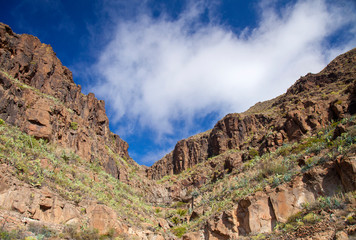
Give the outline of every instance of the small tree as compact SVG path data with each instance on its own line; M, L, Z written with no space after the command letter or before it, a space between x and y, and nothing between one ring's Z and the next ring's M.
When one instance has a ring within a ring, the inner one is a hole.
M191 207L193 211L194 208L194 198L197 198L200 194L198 190L196 189L194 189L191 194L192 200Z

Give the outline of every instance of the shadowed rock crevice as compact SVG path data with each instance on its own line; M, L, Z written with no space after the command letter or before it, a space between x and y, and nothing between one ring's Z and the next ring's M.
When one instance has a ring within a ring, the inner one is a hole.
M239 223L238 227L239 233L239 235L245 236L243 235L247 235L252 232L251 231L249 221L250 223L250 214L248 210L248 209L251 205L251 202L248 200L243 200L239 201L237 209L237 218Z
M46 126L39 121L34 119L31 119L27 121L31 122L29 123L40 126Z
M271 223L271 231L273 231L277 224L277 220L276 218L275 211L274 209L270 198L268 198L268 204L270 212L271 218L272 216Z

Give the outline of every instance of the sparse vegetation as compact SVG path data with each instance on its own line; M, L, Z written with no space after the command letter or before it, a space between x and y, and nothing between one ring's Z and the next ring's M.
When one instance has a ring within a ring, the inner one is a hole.
M304 221L302 222L309 223L315 223L319 221L321 219L314 213L309 213L305 215L302 220Z
M67 110L68 112L73 113L73 110L65 106L65 104L59 99L51 95L46 94L42 92L38 89L28 85L15 78L9 74L9 73L2 69L0 69L0 73L1 73L7 77L9 79L17 86L21 89L28 89L32 91L38 95L52 101L56 104L64 106Z
M114 178L105 172L103 168L95 162L87 162L70 150L61 148L55 145L48 143L42 139L36 139L22 132L17 128L5 123L0 126L0 162L12 166L15 174L18 178L30 184L35 187L41 187L46 186L57 192L64 198L70 201L77 203L85 199L97 199L97 201L104 203L117 211L120 217L125 217L128 221L136 224L143 221L150 220L148 216L153 213L152 206L144 201L142 194L136 189L130 187ZM94 168L96 173L95 182L91 173ZM47 163L42 163L44 158Z
M251 159L255 159L254 158L259 156L259 153L256 149L252 148L249 150L249 155Z
M24 239L25 237L23 231L19 230L8 231L4 230L0 230L0 239L3 240L7 240L20 239Z
M61 194L64 198L78 203L87 197L93 197L117 210L121 216L136 224L145 220L146 214L155 214L165 215L175 226L171 231L177 236L182 236L185 232L198 229L215 213L231 208L236 201L256 191L260 191L267 185L276 186L284 182L290 181L298 173L298 159L302 156L314 155L306 160L304 165L299 171L304 171L317 165L333 159L337 155L347 153L356 141L355 136L347 132L332 140L334 130L340 122L331 125L319 132L318 137L309 137L298 143L286 144L275 151L258 156L243 164L240 169L236 169L231 173L215 182L210 182L199 189L192 189L190 193L193 198L202 197L195 207L203 207L207 211L187 224L186 219L189 204L178 202L174 203L175 210L169 213L167 209L163 208L156 212L149 204L143 202L140 193L113 178L103 170L99 163L94 161L90 163L85 161L69 150L58 150L58 147L48 143L42 139L36 139L23 133L16 128L3 123L0 127L0 156L1 162L6 163L14 167L15 172L18 178L36 187L47 186ZM291 231L306 224L314 223L320 220L319 215L303 213L292 218L285 224L277 226L285 231ZM305 209L310 212L316 209L336 208L341 206L345 199L321 197L314 203L306 204ZM61 171L52 172L42 166L40 159L48 159L48 167L60 167ZM94 181L87 173L95 169L99 182ZM186 171L193 172L199 172L198 167L204 167L201 163ZM171 176L164 179L167 185L176 178ZM324 148L328 150L328 155L320 154ZM356 122L353 117L342 122ZM219 156L209 160L214 162ZM133 213L132 208L140 209ZM347 222L352 222L352 215ZM125 161L119 157L117 161ZM112 156L116 155L112 152Z
M140 233L152 239L151 233L161 233L166 240L181 237L187 232L201 230L223 230L217 235L246 234L249 239L272 239L279 234L288 239L296 233L307 232L315 226L322 230L328 220L336 229L353 230L356 223L355 202L356 192L342 192L351 187L344 178L352 179L347 168L353 164L356 148L356 119L347 114L354 113L354 106L350 102L354 93L355 53L339 59L318 74L308 74L288 89L287 93L268 101L260 102L245 112L229 114L211 130L189 137L182 151L175 151L167 155L162 164L151 172L135 163L128 155L127 146L118 136L108 131L108 123L103 109L104 103L92 101L92 95L85 96L73 83L71 73L58 62L50 45L11 40L12 33L6 26L1 29L6 34L4 66L10 70L0 69L1 81L5 84L1 92L6 104L0 116L14 124L18 124L19 128L13 126L0 119L0 164L5 180L1 191L13 191L29 190L29 194L24 194L24 203L19 199L9 199L9 204L0 207L0 239L23 239L27 240L60 239L88 240L93 239L141 239ZM115 230L105 225L106 234L100 235L98 229L91 228L93 212L100 213L107 205L116 212L110 220L117 220ZM273 233L257 233L247 222L260 213L259 206L270 213L258 216L277 231ZM145 177L155 171L176 172L183 168L187 170L172 176L166 176L155 182ZM297 191L293 190L292 207L278 206L296 185ZM63 215L54 222L46 222L48 215L55 218L61 207ZM88 99L92 103L88 114L80 110ZM53 63L44 68L38 53L48 55L44 61ZM68 212L82 216L63 220ZM117 236L117 227L121 222L124 233ZM11 231L16 221L23 222L19 228ZM19 55L17 42L25 44ZM27 45L42 50L31 53ZM68 107L80 102L75 111ZM73 150L56 145L56 141L63 146L72 146ZM53 141L38 139L41 135ZM26 134L20 130L34 134L36 138ZM51 85L45 82L51 77ZM338 179L329 185L328 181ZM289 213L295 213L286 220ZM186 165L186 155L190 158ZM62 78L66 81L61 85ZM251 214L250 210L257 210Z
M324 129L320 130L318 135L304 138L302 141L283 145L273 152L264 154L259 156L257 150L251 149L247 152L252 159L244 163L239 169L235 169L229 174L225 174L224 178L219 179L215 182L209 182L201 187L199 191L202 198L194 207L207 209L204 214L187 223L182 222L186 225L187 231L192 231L200 229L210 217L218 212L229 209L240 199L244 198L250 194L261 190L268 185L275 187L282 183L287 182L297 175L313 167L328 161L332 161L337 155L344 154L352 150L352 146L356 143L356 135L351 131L347 132L334 139L332 138L334 130L339 124L352 123L353 126L356 122L355 117L351 117L334 123ZM290 231L295 229L303 225L319 221L318 215L310 215L300 213L300 215L296 216L286 224L280 225L282 229ZM341 206L345 199L332 198L328 197L321 197L314 203L309 204L308 211L315 209L337 208ZM210 159L204 165L198 164L186 171L198 173L202 171L211 175L215 174L209 170L206 166L209 162L225 155L223 154ZM173 184L176 178L183 179L182 176L189 175L185 171L178 176L166 176L163 181L167 184ZM302 156L309 156L301 167L298 165Z
M73 130L78 130L78 123L76 122L71 122L70 124L70 128Z
M177 236L178 237L182 237L187 231L187 229L185 225L181 225L183 226L179 226L172 228L172 230L173 234Z

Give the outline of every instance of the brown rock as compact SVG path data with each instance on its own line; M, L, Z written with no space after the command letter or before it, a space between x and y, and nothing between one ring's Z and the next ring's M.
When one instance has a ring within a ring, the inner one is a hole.
M93 204L88 207L87 210L88 215L89 219L89 223L90 227L97 229L98 229L100 234L106 234L110 229L114 229L117 234L119 234L126 233L128 230L127 226L124 225L117 221L117 214L110 208L104 205L100 204Z
M170 228L169 224L168 223L165 219L161 218L159 218L157 219L158 223L159 227L160 227L166 230Z
M252 115L234 114L230 114L226 116L216 124L210 134L209 139L209 156L213 156L218 155L226 151L226 150L235 148L242 144L249 135L261 129L264 129L270 120L270 119L265 116L261 115Z
M227 239L236 238L240 235L237 228L238 224L238 220L236 216L236 210L232 210L230 211L224 212L221 214L208 221L205 228L205 232L204 235L209 239L215 240L220 239Z
M348 234L344 231L340 231L336 233L335 239L338 240L349 240Z
M340 124L341 125L336 126L336 127L333 134L333 137L334 141L337 137L341 136L341 134L346 132L346 128L345 126Z
M190 233L185 234L182 236L182 240L204 240L204 235L200 232L192 232Z
M337 160L337 171L340 176L342 184L346 191L354 191L356 188L356 157L352 157L348 158L342 158Z
M188 168L189 168L205 160L207 156L207 150L208 148L207 135L205 134L200 135L202 136L190 138L186 140L182 140L178 142L173 151L173 170L174 174L177 174Z
M106 146L123 158L134 164L127 153L128 145L116 135L109 131L109 123L105 111L105 102L95 98L94 94L82 95L80 87L73 82L72 74L67 68L63 66L50 46L42 43L35 37L26 34L18 35L12 32L8 25L0 23L0 68L6 73L0 72L0 118L11 124L18 126L22 130L38 138L43 138L73 149L77 154L88 161L97 158L107 171L115 177L119 177L119 169L124 180L126 172L125 168L118 166L115 160L111 158Z
M22 214L26 212L25 211L27 210L26 202L23 201L23 199L17 199L19 198L15 199L14 200L12 205L12 209L17 211Z
M204 210L201 206L201 208L195 208L192 212L189 218L189 221L191 221L200 217L203 215L204 215Z
M315 200L313 192L308 191L302 180L302 177L297 177L290 186L285 184L274 189L269 195L271 204L277 221L285 223L287 221L288 217L298 212L302 209L302 204L308 202L312 202Z
M268 196L262 192L257 192L256 194L248 198L244 203L240 204L237 210L239 221L241 224L239 228L239 231L244 234L250 233L263 233L272 231L275 225L276 220L273 212L271 212L269 200ZM240 211L245 213L248 212L248 215L243 215L242 219L239 213Z

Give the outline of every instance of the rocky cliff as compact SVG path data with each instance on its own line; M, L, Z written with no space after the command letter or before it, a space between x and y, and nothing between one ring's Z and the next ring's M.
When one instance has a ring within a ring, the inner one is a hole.
M356 114L355 86L356 75L355 70L355 48L337 58L318 74L308 74L300 79L284 94L272 100L257 104L244 113L238 114L228 114L221 120L217 122L213 129L205 133L179 141L172 152L154 164L147 172L148 178L159 179L165 175L177 174L201 162L230 150L241 150L241 158L245 161L251 158L249 151L260 155L264 153L273 151L285 143L299 140L314 133L331 122L342 118L347 114Z
M110 132L108 119L105 112L105 105L104 101L96 99L93 93L87 95L81 94L81 87L73 82L72 73L65 67L61 63L49 45L41 43L38 38L27 34L17 35L6 25L0 24L0 79L1 83L0 94L0 118L13 125L19 126L21 130L37 138L41 138L75 150L80 156L90 161L97 161L104 166L107 172L124 181L127 174L123 166L115 162L108 152L109 148L123 158L129 160L131 164L135 164L128 155L128 144L117 135Z
M335 59L318 74L308 74L301 78L282 95L272 100L258 103L245 112L229 114L215 124L213 129L201 134L179 141L173 151L146 170L147 176L168 185L168 189L173 200L179 202L184 202L193 209L186 219L190 233L183 235L183 239L250 239L284 239L343 239L342 236L355 236L354 226L344 219L353 219L355 207L356 174L355 143L356 63L356 48Z
M152 181L145 181L143 168L130 158L128 151L128 144L109 130L109 122L106 114L104 101L96 99L93 93L83 94L80 86L74 83L71 72L63 66L51 47L33 36L25 34L15 34L8 25L0 23L0 126L1 130L0 149L1 176L0 189L0 220L2 228L6 226L11 229L22 226L36 225L62 231L65 225L82 226L98 229L100 234L107 234L111 228L115 234L127 234L131 236L142 234L140 227L141 223L129 224L139 218L152 222L151 213L142 210L143 207L152 209L149 202L167 201L167 191ZM131 213L121 208L137 204L136 210L130 209ZM103 170L111 176L106 176Z
M258 103L245 112L228 114L210 130L178 142L173 151L149 168L141 167L128 156L128 144L110 131L103 101L97 100L93 94L84 95L73 81L71 72L61 64L50 46L42 43L35 36L14 34L9 26L0 23L0 239L36 239L144 239L149 240L180 239L346 239L356 235L355 195L356 187L356 48L339 56L318 74L308 74L301 78L282 95L271 100Z

